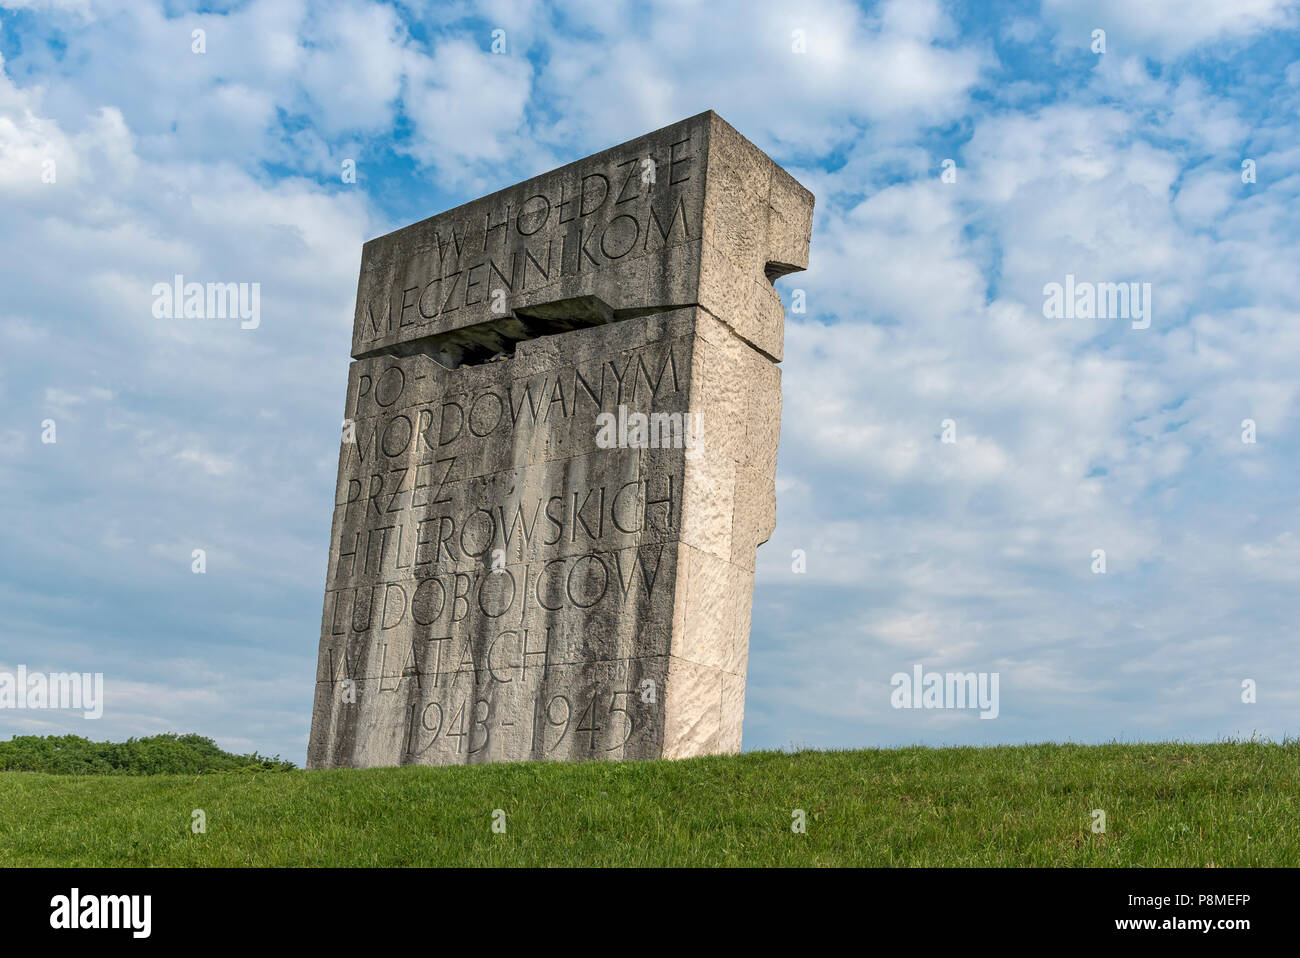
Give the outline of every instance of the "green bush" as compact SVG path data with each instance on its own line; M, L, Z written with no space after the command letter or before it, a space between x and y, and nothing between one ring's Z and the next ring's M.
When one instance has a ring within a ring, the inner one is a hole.
M0 771L29 771L59 774L86 775L132 775L189 774L219 771L279 771L293 769L295 765L276 756L271 758L259 754L237 755L221 750L212 739L195 734L167 733L143 738L131 738L121 743L92 741L80 736L14 736L9 742L0 742Z

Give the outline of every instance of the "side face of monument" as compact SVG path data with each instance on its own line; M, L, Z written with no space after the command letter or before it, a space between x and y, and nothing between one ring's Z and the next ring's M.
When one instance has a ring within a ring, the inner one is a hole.
M784 312L771 280L807 265L813 196L716 115L708 112L372 241L363 250L320 645L308 763L310 767L472 763L502 760L677 757L739 750L756 548L773 532Z

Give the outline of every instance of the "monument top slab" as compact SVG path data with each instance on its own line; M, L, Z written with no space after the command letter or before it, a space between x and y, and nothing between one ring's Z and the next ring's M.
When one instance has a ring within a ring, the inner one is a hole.
M363 249L352 353L355 358L424 350L454 368L467 358L490 355L534 334L531 326L565 320L578 327L688 306L702 306L771 360L781 359L784 312L771 282L783 274L806 268L814 198L809 191L711 110L509 187L368 242Z

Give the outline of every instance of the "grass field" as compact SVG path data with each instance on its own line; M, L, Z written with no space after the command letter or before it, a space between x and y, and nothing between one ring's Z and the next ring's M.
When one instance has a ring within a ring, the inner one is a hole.
M76 776L0 772L0 864L50 866L539 866L543 865L928 866L1017 865L1300 866L1300 744L1232 743L770 752L672 762L496 765L472 767L220 772L200 775ZM206 834L191 833L193 810L206 812ZM1106 812L1105 834L1092 832L1094 808ZM806 812L806 834L791 831L796 808ZM505 812L505 833L491 830L495 809Z

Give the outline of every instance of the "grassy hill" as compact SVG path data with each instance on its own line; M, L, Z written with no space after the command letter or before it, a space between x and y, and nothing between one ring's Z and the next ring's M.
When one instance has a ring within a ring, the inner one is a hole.
M1245 743L1018 747L754 753L671 762L499 765L468 767L308 771L248 771L177 775L66 776L24 772L0 772L0 865L221 866L264 865L515 865L876 865L895 866L1002 865L1297 866L1300 862L1300 744ZM1105 810L1106 833L1092 832L1093 809ZM190 830L196 808L206 813L206 834ZM806 834L791 831L795 809L806 812ZM505 833L491 830L496 809L504 811Z

